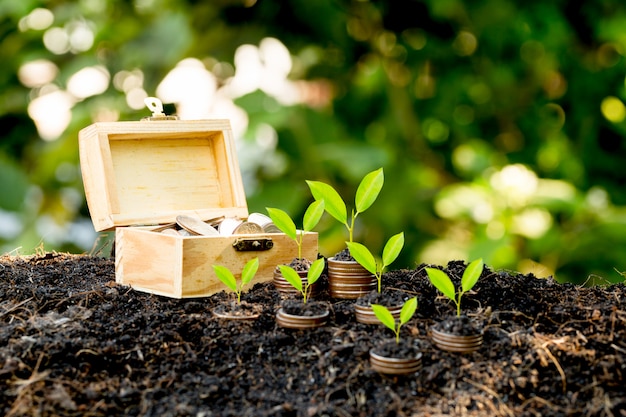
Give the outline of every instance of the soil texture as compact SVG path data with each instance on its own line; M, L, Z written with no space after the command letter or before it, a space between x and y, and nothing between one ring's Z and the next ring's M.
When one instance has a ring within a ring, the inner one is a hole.
M376 289L356 299L356 304L360 306L368 307L373 304L377 304L389 307L393 307L402 306L409 297L407 293L403 291L391 290L386 287L379 293Z
M447 333L460 336L469 336L476 335L481 333L482 326L477 325L471 318L465 315L458 316L452 315L441 320L433 325L433 328L441 332Z
M225 319L242 320L254 319L258 318L263 311L263 307L258 304L251 304L244 301L237 303L239 302L233 300L229 302L225 302L214 307L212 311L217 317Z
M308 301L307 303L303 303L301 299L287 299L281 303L284 312L287 314L306 317L316 317L327 313L329 309L326 303L315 301Z
M403 340L397 342L394 338L393 340L386 340L375 344L371 350L377 355L388 358L398 358L402 359L411 358L416 358L421 353L419 348L415 345Z
M245 302L263 306L261 316L253 322L220 320L211 313L213 307L233 301L234 294L222 292L203 299L171 299L140 292L115 284L114 260L95 257L53 253L25 257L0 256L0 414L8 416L302 416L507 416L626 416L626 289L623 284L588 288L486 268L473 290L462 297L462 311L475 323L483 326L484 342L479 350L468 355L441 351L430 342L430 326L455 313L455 306L431 286L422 264L411 270L390 271L383 276L383 286L418 297L418 311L401 329L401 339L421 351L423 370L407 376L389 377L371 370L368 350L395 335L384 326L357 323L354 316L354 300L331 299L324 290L316 299L330 306L330 320L325 326L304 331L277 327L274 314L283 301L271 282L255 285L241 297ZM465 263L454 261L444 267L458 287Z

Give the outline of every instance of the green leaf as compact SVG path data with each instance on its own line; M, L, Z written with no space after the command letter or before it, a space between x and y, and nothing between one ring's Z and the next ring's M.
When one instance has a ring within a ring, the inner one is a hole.
M447 297L451 300L455 300L456 296L455 289L453 284L451 280L446 273L438 269L432 268L426 268L429 279L433 285Z
M312 263L307 274L307 281L309 285L314 284L319 278L324 270L325 262L324 258L320 258Z
M374 257L368 249L363 245L359 243L355 242L346 242L348 248L353 258L362 266L368 271L373 274L377 274L377 267L376 262Z
M289 237L294 240L296 239L296 228L295 224L288 214L284 211L280 209L274 208L266 208L267 211L274 224L284 233Z
M233 291L237 292L237 286L235 277L229 269L223 266L217 265L213 265L214 272L220 281Z
M301 292L302 292L303 288L301 277L298 274L293 268L287 265L278 265L284 279L289 282L294 288Z
M379 169L369 173L365 176L359 185L356 192L355 201L356 212L361 213L368 209L374 202L378 196L384 184L384 179L383 168L379 168Z
M325 204L324 200L317 200L312 203L308 207L304 214L303 221L303 231L310 231L317 225L321 218L324 212L325 208Z
M258 256L248 261L245 265L243 269L241 278L242 282L242 287L250 282L254 277L259 267L259 261Z
M415 312L417 308L418 303L417 301L417 297L413 297L405 302L401 310L400 315L400 324L402 325L406 323L411 319Z
M483 264L482 257L470 263L464 272L462 278L461 282L462 286L462 291L465 292L471 290L478 280L483 270Z
M383 268L391 264L399 255L404 245L404 233L402 232L391 237L386 244L383 250L382 258Z
M341 197L335 189L329 185L318 181L312 181L306 180L313 196L317 200L324 200L325 209L330 215L343 224L347 224L347 211L345 203Z
M390 329L395 332L396 330L396 325L394 317L388 309L382 305L372 304L372 308L375 315L384 325Z

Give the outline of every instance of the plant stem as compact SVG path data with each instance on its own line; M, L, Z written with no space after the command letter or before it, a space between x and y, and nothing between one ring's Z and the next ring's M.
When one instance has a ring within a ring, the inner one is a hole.
M352 210L351 223L349 226L346 222L346 227L348 228L349 234L349 241L352 242L353 242L353 236L354 226L355 220L358 214L359 213L355 214L354 211L355 210Z
M301 259L302 257L302 251L303 235L303 231L299 231L296 239L296 243L298 247L298 259Z

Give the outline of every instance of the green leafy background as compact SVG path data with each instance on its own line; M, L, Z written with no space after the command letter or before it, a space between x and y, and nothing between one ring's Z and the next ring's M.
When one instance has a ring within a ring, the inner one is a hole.
M97 236L89 220L78 163L77 135L80 129L92 123L99 109L116 109L120 120L139 120L147 111L128 107L125 93L111 83L105 91L74 103L69 126L55 140L42 140L28 112L29 103L44 93L44 87L26 87L18 76L19 68L36 59L50 60L59 70L50 85L64 91L72 74L87 66L102 65L112 75L138 69L143 75L143 89L152 96L160 82L183 58L198 58L224 85L236 67L235 52L241 44L259 45L264 38L275 38L286 46L294 62L289 78L313 87L310 101L287 105L259 89L240 97L234 103L246 112L249 121L238 145L250 213L269 206L282 208L298 220L312 200L305 179L332 183L352 208L357 184L366 173L383 166L386 182L376 203L358 218L355 239L379 254L388 237L404 230L407 244L393 267L412 267L421 262L443 264L450 260L483 258L487 265L575 282L598 283L623 280L616 270L626 270L625 151L626 4L621 0L562 1L480 0L471 3L458 0L351 1L347 0L217 1L164 0L106 1L84 0L0 0L0 253L27 254L43 249L97 254L105 235ZM47 49L42 39L51 27L68 30L79 23L95 36L91 48L55 54ZM321 252L329 257L345 246L345 228L326 215L318 227ZM54 22L42 29L25 28L23 20L39 7L53 12ZM277 144L263 147L258 137L269 125L275 132ZM177 111L174 103L166 103L166 111Z

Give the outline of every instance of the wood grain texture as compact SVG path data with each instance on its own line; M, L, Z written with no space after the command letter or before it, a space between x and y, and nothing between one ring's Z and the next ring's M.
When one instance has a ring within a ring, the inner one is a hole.
M80 131L79 136L80 159L86 197L92 220L97 231L110 230L119 226L166 223L173 221L177 214L193 213L206 219L222 215L229 216L247 217L247 204L230 124L227 120L209 120L205 121L171 121L96 123Z
M246 262L255 257L259 258L259 269L253 281L247 288L251 288L255 283L273 280L273 272L277 265L290 263L297 254L297 246L293 240L282 234L247 235L246 238L258 237L263 238L271 238L274 244L272 249L264 251L237 252L233 247L234 240L243 236L224 236L192 237L172 236L146 230L142 228L129 227L116 229L116 281L121 284L130 286L137 290L175 298L188 298L208 296L223 290L228 290L221 282L214 273L212 265L221 265L229 268L238 279ZM303 256L312 260L316 259L318 254L318 234L313 232L305 233L303 245Z

